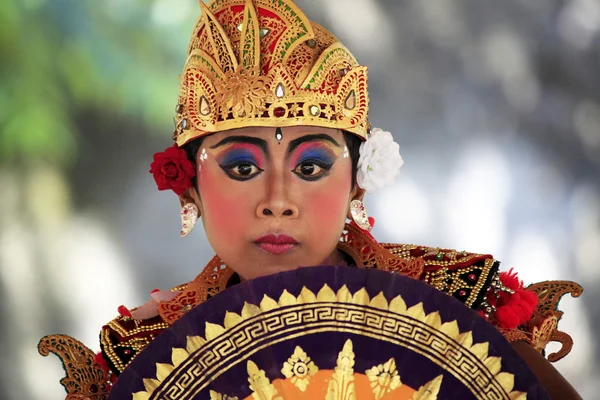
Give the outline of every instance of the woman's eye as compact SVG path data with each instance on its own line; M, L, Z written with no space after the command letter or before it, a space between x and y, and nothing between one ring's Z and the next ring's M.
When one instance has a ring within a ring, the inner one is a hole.
M313 162L304 162L299 164L293 172L300 177L309 180L314 180L318 179L324 175L328 171L330 167L318 165L317 163Z
M262 170L255 165L247 163L239 164L232 167L228 168L228 172L232 178L241 180L248 179L256 175L262 171Z

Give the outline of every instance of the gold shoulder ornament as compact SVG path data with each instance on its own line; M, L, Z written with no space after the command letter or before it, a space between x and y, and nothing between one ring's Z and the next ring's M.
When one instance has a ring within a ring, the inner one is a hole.
M67 393L65 400L105 400L108 394L111 386L111 376L96 363L95 358L95 353L77 340L67 335L58 334L46 336L41 339L38 345L39 353L43 356L47 356L52 353L59 357L67 375L60 381Z
M558 323L564 313L558 309L559 302L564 295L569 294L575 298L579 297L582 293L583 289L579 284L569 281L546 281L530 285L526 289L535 292L538 296L539 301L534 318L530 324L529 329L531 336L531 345L541 353L549 342L557 342L561 343L561 348L556 352L551 354L547 357L549 361L555 362L566 356L571 350L573 345L573 341L570 335L564 332L558 330Z

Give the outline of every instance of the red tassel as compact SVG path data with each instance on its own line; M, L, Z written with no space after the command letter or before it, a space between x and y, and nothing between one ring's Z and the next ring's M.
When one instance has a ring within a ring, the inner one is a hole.
M132 316L131 312L123 305L122 305L118 307L118 313L122 316L131 318Z
M109 372L109 368L107 363L103 356L102 352L98 352L95 356L94 361L97 365L101 367L105 372Z
M523 284L518 278L517 274L512 270L500 273L500 279L503 285L515 292L512 294L504 292L500 292L496 303L496 308L495 317L497 325L501 328L508 329L513 329L525 323L531 319L536 308L538 301L537 295L533 292L528 291L523 288Z
M518 278L517 272L512 269L512 268L507 272L501 272L500 275L500 279L503 285L513 290L522 289L523 287L523 283Z
M375 223L375 219L372 217L368 217L368 220L372 230L373 226L374 228Z
M102 353L103 352L99 352L95 355L94 360L94 362L109 376L109 380L107 383L107 391L110 390L110 384L112 384L116 382L116 378L117 378L112 372L109 367Z

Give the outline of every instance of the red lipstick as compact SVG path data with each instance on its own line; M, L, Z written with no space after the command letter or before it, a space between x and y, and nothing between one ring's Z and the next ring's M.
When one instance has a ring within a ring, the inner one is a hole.
M255 243L258 247L267 252L274 255L281 255L286 253L294 249L298 244L298 242L294 238L284 234L280 234L276 235L272 234L262 236L255 241Z

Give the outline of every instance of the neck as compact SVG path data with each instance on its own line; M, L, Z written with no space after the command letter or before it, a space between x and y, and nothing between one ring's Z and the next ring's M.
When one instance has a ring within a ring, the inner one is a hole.
M347 264L346 258L344 256L341 251L337 248L335 248L328 258L324 260L321 264L324 265L343 265Z
M348 265L347 259L344 255L340 250L336 248L327 258L320 263L320 265L335 265L333 266L342 265ZM229 286L238 282L243 282L247 280L237 273L230 279Z

